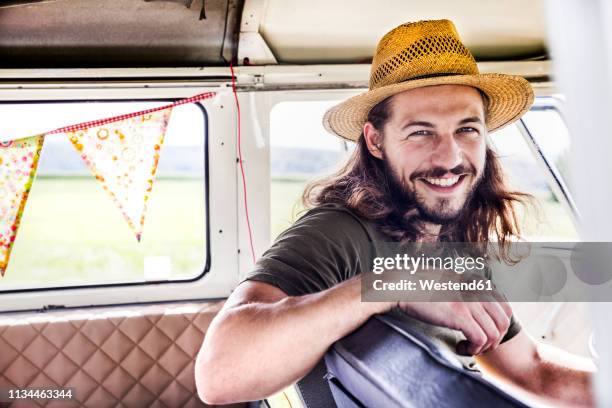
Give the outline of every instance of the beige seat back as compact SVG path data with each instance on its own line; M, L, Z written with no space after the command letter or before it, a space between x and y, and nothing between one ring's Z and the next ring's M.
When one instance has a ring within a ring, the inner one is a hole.
M194 379L194 361L208 326L223 302L210 303L191 303L121 307L94 308L36 313L0 314L0 388L17 387L73 387L79 405L90 407L191 407L206 406L198 399Z

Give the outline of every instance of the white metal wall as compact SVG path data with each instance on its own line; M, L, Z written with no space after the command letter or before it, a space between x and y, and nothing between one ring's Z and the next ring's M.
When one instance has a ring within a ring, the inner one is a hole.
M236 170L235 106L233 95L226 86L198 84L187 85L178 83L170 84L159 87L142 84L96 84L42 85L10 86L0 87L0 101L37 100L83 100L181 98L209 91L219 92L218 98L202 101L208 113L209 149L210 224L211 236L210 242L213 268L203 279L189 283L174 283L116 287L50 290L9 294L5 293L0 296L0 311L35 309L49 305L80 306L211 298L226 297L238 282L237 237L237 197L236 184L227 180L235 180Z
M609 23L612 19L612 4L605 0L546 0L549 37L557 82L560 89L566 96L566 118L572 136L571 163L572 182L576 195L575 200L582 216L581 237L583 241L612 242L612 223L610 219L610 204L612 200L612 187L608 176L612 173L612 161L609 156L612 149L612 30ZM612 303L590 303L595 329L595 343L600 357L598 374L596 378L596 387L599 407L612 406L612 330L609 320L612 310Z

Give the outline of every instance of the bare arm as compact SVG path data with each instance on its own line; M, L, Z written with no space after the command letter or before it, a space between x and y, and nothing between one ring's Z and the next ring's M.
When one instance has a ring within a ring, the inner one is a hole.
M592 387L592 374L595 369L594 364L588 359L575 356L551 346L536 342L523 330L509 341L477 357L478 362L482 365L486 372L498 378L519 386L525 390L545 399L557 406L561 404L568 406L594 406Z
M222 310L210 325L196 362L196 385L201 399L207 403L218 404L262 399L293 383L308 373L322 357L331 344L357 328L374 314L389 311L396 303L361 302L361 281L359 276L324 291L304 296L290 297L274 286L259 282L243 282L232 294ZM499 344L509 325L511 309L505 302L403 302L398 305L408 314L422 321L463 331L467 339L461 346L459 351L465 354L478 354Z
M247 281L238 286L209 327L196 362L196 385L201 399L207 403L218 404L262 399L293 383L308 373L321 358L332 343L359 327L372 315L388 310L392 305L383 303L362 303L360 278L353 278L325 291L305 296L289 297L281 290L267 283Z

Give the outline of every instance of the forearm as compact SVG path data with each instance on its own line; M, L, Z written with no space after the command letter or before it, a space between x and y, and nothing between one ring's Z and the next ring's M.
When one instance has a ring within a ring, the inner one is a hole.
M490 380L512 392L522 395L529 399L534 398L547 405L552 404L556 406L593 406L592 377L595 367L591 360L573 355L555 347L536 342L523 332L507 343L503 344L496 350L477 357L478 361L487 374L491 375ZM528 395L520 394L526 390Z
M572 406L593 406L592 378L594 367L590 360L571 355L553 347L542 344L538 344L536 348L535 367L533 375L522 383L523 387L536 394L559 403L565 403Z
M361 303L360 279L352 279L328 290L315 294L297 297L287 297L274 303L251 303L232 307L222 312L214 321L207 333L202 350L198 358L197 370L205 374L206 388L218 388L210 393L218 397L215 403L221 403L261 399L296 381L308 372L322 357L329 346L335 341L357 328L373 314L384 311L384 304Z
M594 405L591 388L592 386L592 373L558 366L552 363L543 363L538 371L538 376L540 380L531 384L524 384L524 387L536 394L557 403L565 403L572 406L584 406L589 407Z

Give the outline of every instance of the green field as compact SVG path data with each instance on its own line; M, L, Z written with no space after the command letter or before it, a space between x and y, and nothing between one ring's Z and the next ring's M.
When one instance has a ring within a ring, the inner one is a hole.
M536 207L523 210L519 207L518 211L523 222L523 233L526 238L535 241L539 240L552 242L556 240L564 241L577 239L575 229L563 206L549 196L536 197ZM280 179L272 181L271 190L271 207L272 239L276 238L281 232L292 224L299 216L301 209L300 198L307 181L303 180L296 180Z
M147 214L142 243L138 243L119 211L95 179L89 178L40 178L35 180L6 275L0 282L0 290L12 288L136 281L144 281L144 257L166 257L172 269L168 277L173 279L193 277L201 272L205 261L205 245L204 194L202 181L195 179L157 179ZM301 208L299 202L306 180L272 180L271 191L271 227L273 239L299 216ZM560 204L552 200L541 200L540 222L532 214L525 218L525 232L529 237L565 240L574 239L574 228Z
M272 181L271 188L271 238L274 239L284 230L290 226L299 217L300 212L303 208L300 201L302 193L307 182L302 180L296 180L278 179Z
M0 282L0 290L12 286L37 286L144 280L144 258L152 256L169 257L172 270L171 278L190 277L199 274L202 269L205 258L204 194L202 180L187 180L158 179L154 187L147 213L142 241L140 245L110 197L94 178L37 178L34 183L24 214L5 277Z

